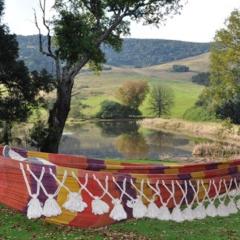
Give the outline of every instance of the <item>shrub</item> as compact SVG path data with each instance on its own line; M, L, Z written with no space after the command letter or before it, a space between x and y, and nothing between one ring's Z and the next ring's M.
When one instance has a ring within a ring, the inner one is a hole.
M72 118L77 119L81 119L85 117L85 116L82 112L85 108L90 107L86 104L84 104L80 101L76 101L73 105L72 103L71 109L69 113L69 117Z
M192 76L192 82L200 85L209 86L210 80L210 73L208 72L200 72L202 73L198 73L197 75Z
M195 106L186 110L183 116L184 119L192 121L215 121L217 119L213 112L212 113L208 112L205 108L197 106Z
M97 118L106 119L120 119L136 117L141 115L141 113L140 111L129 107L113 101L110 101L106 100L108 101L103 101L101 104L101 108L99 112L96 115Z
M189 72L189 70L190 70L188 66L182 65L173 65L172 67L172 71L175 72Z

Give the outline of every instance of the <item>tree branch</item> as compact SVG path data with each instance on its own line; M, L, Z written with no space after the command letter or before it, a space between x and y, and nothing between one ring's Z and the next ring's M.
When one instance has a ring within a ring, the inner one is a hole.
M104 32L99 38L96 42L96 47L99 47L104 40L107 39L107 38L117 26L121 23L122 19L126 16L126 13L121 14L123 15L119 15L115 17L115 20L109 29ZM89 57L86 56L82 58L77 65L76 65L71 69L69 75L71 76L72 82L76 76L84 65L89 61Z
M43 24L45 27L47 31L47 37L48 45L47 43L48 48L48 52L51 57L55 59L56 59L56 56L53 54L52 49L52 42L51 31L49 25L47 24L46 17L46 0L43 0L43 2L42 4L42 0L39 0L39 5L42 12L42 18Z
M44 27L47 29L47 41L48 39L47 47L47 51L44 50L43 46L43 42L41 29L39 25L36 12L35 8L34 10L34 15L35 25L38 31L39 41L39 51L43 54L54 59L55 61L57 58L58 57L54 55L52 51L52 40L50 28L47 23L46 18L46 0L42 0L44 1L43 4L41 0L39 0L39 5L42 12L42 19Z
M35 25L38 31L39 41L39 50L42 54L47 55L48 55L47 52L46 53L43 49L43 44L41 30L38 23L36 11L35 9L33 10L34 12Z

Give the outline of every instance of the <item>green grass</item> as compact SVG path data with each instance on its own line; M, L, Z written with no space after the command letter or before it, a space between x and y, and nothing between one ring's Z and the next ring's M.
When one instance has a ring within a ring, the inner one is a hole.
M51 239L64 240L83 240L118 239L126 239L131 240L135 239L164 240L174 240L176 239L183 240L236 240L240 239L240 230L239 226L240 222L239 214L234 215L224 218L208 218L204 220L197 220L190 222L177 223L169 221L165 222L157 220L144 219L140 220L131 220L113 225L106 228L83 230L81 229L49 224L41 220L28 220L24 215L0 206L0 240L47 240Z
M104 238L100 236L101 235L94 232L88 231L87 232L83 230L79 229L49 224L41 220L28 220L25 216L14 211L12 211L0 205L0 240L14 240L12 239L20 240L31 240L36 239L47 240L51 239L52 240L61 240L66 239L70 240L77 239L88 240L99 239L99 240Z
M144 80L148 81L150 85L154 84L158 84L166 85L173 89L175 97L175 104L171 112L171 117L178 118L182 118L185 111L193 106L202 90L202 87L198 85L192 83L189 75L183 76L183 73L178 79L171 79L171 77L177 77L176 74L172 75L168 72L166 72L166 75L157 76L156 73L152 75L148 72L135 72L130 69L119 69L116 71L104 72L99 75L87 74L89 75L81 75L77 81L75 88L75 92L82 86L86 86L88 87L81 91L81 94L74 97L73 102L77 104L80 99L83 98L85 99L81 102L89 106L81 111L85 116L92 117L99 111L101 102L105 100L112 100L116 101L115 96L114 96L117 89L123 82L131 80ZM147 97L145 101L140 108L144 116L151 116L148 109L148 102ZM125 72L128 71L128 74Z
M173 108L172 108L170 117L177 118L182 118L185 111L193 106L198 98L198 97L202 90L202 87L198 85L194 84L189 81L183 80L176 80L166 81L157 79L153 79L155 80L150 81L150 84L154 84L159 83L167 86L173 89L174 93L174 103L175 101ZM148 116L150 115L147 109L148 109L148 103L147 98L146 100L141 108L142 111L144 116Z
M208 218L204 220L195 220L191 222L176 223L171 221L165 222L156 220L142 219L144 220L132 221L127 223L114 225L110 228L112 229L124 232L129 231L145 236L149 239L158 240L174 240L176 239L183 240L235 240L240 239L240 227L239 229L240 220L239 215L233 215L226 218Z

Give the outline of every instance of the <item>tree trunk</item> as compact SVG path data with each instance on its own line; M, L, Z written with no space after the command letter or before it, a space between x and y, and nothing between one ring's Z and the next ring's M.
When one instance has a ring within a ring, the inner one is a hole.
M71 77L68 75L64 76L64 74L58 86L57 91L57 98L55 103L53 107L50 111L49 114L47 136L44 142L42 147L41 145L41 151L46 152L53 153L57 153L59 149L59 146L67 118L70 110L71 102L71 95L73 86L73 82Z
M10 122L6 121L3 123L3 135L2 139L4 144L8 145L10 142L12 138L11 129L12 131L12 124Z

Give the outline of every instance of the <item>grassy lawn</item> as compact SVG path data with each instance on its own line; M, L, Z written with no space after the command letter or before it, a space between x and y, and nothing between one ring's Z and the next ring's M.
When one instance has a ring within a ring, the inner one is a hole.
M23 215L10 210L4 207L0 206L0 240L10 240L14 239L19 240L45 240L52 239L63 240L65 239L70 240L113 239L124 239L131 240L136 239L143 240L147 239L158 240L173 240L177 239L182 240L201 240L205 239L214 240L236 240L240 239L240 227L239 229L240 220L239 215L233 215L226 218L208 218L204 220L196 220L192 222L177 223L173 222L166 222L155 220L144 219L140 220L131 220L113 225L106 228L85 230L63 226L48 224L41 220L29 220Z
M163 85L165 85L173 89L175 98L174 100L175 102L174 106L171 112L171 117L176 118L182 118L182 117L186 110L192 107L195 103L198 98L198 97L202 90L202 87L198 85L194 84L187 80L176 80L166 81L159 79L154 79L150 81L150 84L154 84L159 83ZM144 116L149 116L148 107L148 101L146 98L146 100L141 108L142 111Z
M129 69L125 69L119 70L120 69L107 72L102 72L101 75L95 75L91 74L85 75L80 75L77 82L75 88L75 92L83 86L87 87L83 90L80 90L81 94L74 97L73 101L73 105L78 103L82 97L85 99L81 102L89 106L83 110L83 114L89 117L93 116L99 111L101 102L105 100L116 100L114 95L117 89L123 82L131 80L144 80L148 81L150 85L156 84L160 84L168 86L173 89L175 97L175 104L173 108L171 113L171 117L178 118L182 118L185 111L189 108L193 106L202 90L202 87L191 82L191 75L187 74L182 74L178 79L176 74L171 74L167 70L165 76L161 71L161 76L156 73L152 75L150 73L152 72L134 72L134 70ZM148 110L148 100L146 99L140 109L144 116L151 116Z

